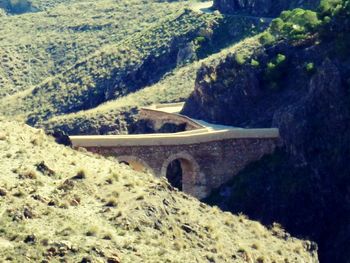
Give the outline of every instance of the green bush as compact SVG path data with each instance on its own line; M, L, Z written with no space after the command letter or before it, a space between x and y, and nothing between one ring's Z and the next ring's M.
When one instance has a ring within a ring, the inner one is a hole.
M313 62L310 62L305 64L305 68L308 73L313 73L315 70L315 66Z
M282 54L278 54L275 60L276 61L276 65L279 65L286 61L286 56Z
M287 67L286 68L286 63L287 59L285 55L281 54L277 54L277 55L272 61L268 62L266 66L264 78L267 83L269 88L274 90L278 89L279 85L278 85L282 78Z
M275 37L268 31L264 31L266 32L262 33L259 39L260 43L263 45L269 45L273 43L274 41L275 43Z
M252 59L251 62L251 66L255 67L259 67L260 64L259 61Z
M271 34L276 38L284 38L294 40L305 38L307 34L314 33L321 24L322 20L319 19L317 13L309 10L305 10L298 8L296 9L282 12L279 18L274 19L271 23L269 30L270 34Z
M277 19L272 20L270 27L270 29L271 33L275 35L279 35L279 34L282 30L284 25L284 21L280 18L275 18Z
M206 38L202 36L199 36L195 38L195 43L198 44L202 43L206 41Z
M323 15L333 15L335 10L341 5L342 1L343 0L321 0L319 7L319 12Z
M238 52L235 56L235 58L236 62L240 65L243 65L245 63L245 59L243 55L239 53Z

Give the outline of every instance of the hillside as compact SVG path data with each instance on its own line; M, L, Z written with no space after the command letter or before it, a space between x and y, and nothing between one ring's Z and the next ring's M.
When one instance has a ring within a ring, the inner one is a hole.
M111 134L128 133L133 125L137 120L138 107L146 106L152 104L185 101L190 95L193 90L197 72L203 63L212 64L228 54L239 51L252 52L259 44L258 38L249 38L225 49L206 58L175 69L161 80L155 84L137 91L115 100L110 101L92 109L78 112L61 116L54 117L38 125L49 131L60 131L70 135L77 134Z
M258 262L280 262L284 260L291 262L317 262L313 244L307 241L300 241L291 237L276 226L269 230L258 223L249 220L242 216L235 216L207 206L171 187L167 182L155 178L151 175L138 173L123 165L119 165L113 158L107 159L84 152L77 151L58 145L41 131L22 124L7 121L2 118L0 128L1 171L0 200L1 206L0 235L0 258L6 261L19 262L31 261L38 262L44 260L52 262L145 262L236 262L251 260Z
M0 227L0 261L15 262L316 262L344 263L349 261L350 228L350 167L348 160L350 151L350 0L255 1L217 0L213 2L218 11L211 9L201 10L200 6L208 6L208 2L153 0L50 0L14 1L0 0ZM116 134L133 132L139 108L147 104L186 101L183 114L212 123L249 128L279 128L281 138L277 151L249 165L229 182L218 189L203 203L172 188L165 180L131 170L113 158L106 158L59 145L44 133L59 135L66 134ZM304 241L293 238L287 232L298 238L317 242ZM45 130L31 128L23 123Z
M186 6L183 2L177 1L172 3L153 1L142 2L134 0L124 0L118 1L103 0L99 1L65 1L64 5L58 5L43 12L29 13L13 16L0 17L1 26L0 31L0 87L0 98L29 88L42 82L48 77L52 77L69 69L74 65L105 45L118 43L126 37L143 30L159 22L159 18L166 17L179 10L183 10ZM56 3L59 1L51 1L51 3ZM45 1L47 5L50 1Z
M185 49L188 43L200 34L200 29L204 30L210 27L211 22L214 18L193 13L189 11L179 11L164 20L157 25L126 38L116 45L107 45L97 51L89 57L78 63L70 69L52 79L46 81L33 89L14 96L17 103L12 102L12 98L6 98L6 102L2 104L6 107L14 105L12 110L16 113L30 114L35 115L35 119L46 119L53 115L68 113L84 109L92 108L109 99L116 98L129 93L157 80L168 70L175 66L178 62L178 56L179 49ZM30 123L36 123L32 119Z
M191 11L184 6L178 11L166 16L147 28L124 38L118 42L111 44L107 44L96 50L92 55L88 56L60 74L54 76L33 87L5 98L1 101L0 110L3 114L20 116L33 125L39 123L57 115L62 115L93 108L104 102L123 96L157 82L170 72L175 71L191 62L217 52L221 49L231 45L247 36L252 35L265 29L269 22L250 18L230 17L223 17L217 14L202 14ZM80 48L72 47L72 51ZM171 89L177 89L172 84ZM91 41L87 37L85 41Z
M204 65L198 72L194 91L186 103L184 113L192 117L210 122L242 127L278 127L281 134L281 145L278 151L249 166L228 184L222 187L206 201L229 211L236 213L241 212L267 224L277 220L294 234L310 238L318 243L320 262L349 262L349 255L348 245L350 241L349 221L350 217L349 188L350 190L348 155L350 151L350 109L349 105L350 56L349 49L350 1L323 1L317 13L298 9L283 13L260 38L261 46L250 55L244 56L240 53L230 54L214 65Z

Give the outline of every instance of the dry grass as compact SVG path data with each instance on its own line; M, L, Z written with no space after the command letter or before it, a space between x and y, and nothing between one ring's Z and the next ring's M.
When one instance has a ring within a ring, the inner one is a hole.
M282 262L286 259L290 262L317 262L305 250L303 241L290 238L281 237L275 228L273 233L262 226L243 217L238 217L207 206L191 197L170 188L166 181L157 179L148 174L138 173L112 161L89 153L76 151L56 144L39 131L24 125L1 119L0 133L7 134L6 140L0 140L0 213L0 260L11 262L19 262L47 260L51 262L65 261L70 262L81 262L83 258L89 258L94 262L106 262L108 258L119 256L122 262L248 262L255 262L260 258L267 262ZM20 178L21 170L35 171L36 178ZM82 168L86 176L79 180L72 179ZM55 173L49 175L37 164L43 164ZM37 136L41 137L42 144L33 145L31 141Z
M30 13L20 15L0 17L1 21L0 34L0 97L17 92L38 84L45 79L65 71L104 45L114 44L128 36L147 28L158 22L160 17L164 17L187 5L178 1L172 3L150 0L146 1L132 0L102 0L98 1L84 0L32 0L33 4L41 9L50 9L44 12ZM55 5L58 3L64 3L64 5Z
M252 37L232 46L228 47L217 53L199 61L194 62L186 66L174 70L157 83L133 93L115 100L110 101L90 110L54 117L42 124L45 129L50 130L60 129L70 134L112 134L127 133L129 125L135 121L137 111L133 110L136 107L140 107L156 103L160 103L177 102L186 100L194 89L196 74L199 68L204 64L213 66L230 54L235 53L243 54L245 58L254 52L253 51L260 47L258 37Z

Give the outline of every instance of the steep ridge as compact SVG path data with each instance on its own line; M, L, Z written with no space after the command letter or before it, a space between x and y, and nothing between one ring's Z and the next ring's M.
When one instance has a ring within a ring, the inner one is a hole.
M117 45L129 47L127 53L119 54L124 52L110 45L102 49L108 52L98 51L85 62L79 63L66 72L33 89L7 97L3 101L3 113L9 115L19 115L25 118L30 118L29 123L38 125L41 121L56 115L73 112L93 106L117 96L122 96L138 88L144 88L150 82L156 82L158 77L152 78L152 76L164 74L170 70L174 65L178 67L167 75L158 87L168 85L167 92L148 94L149 98L157 98L164 101L182 100L188 96L195 74L194 68L198 68L198 62L192 68L192 63L184 61L186 56L193 56L189 60L204 58L211 54L219 51L226 46L236 42L247 36L260 32L268 26L268 21L237 17L223 17L219 15L203 15L194 13L187 10L183 18L176 19L176 14L163 20L158 25L131 36ZM188 37L182 36L171 38L171 24L178 23L184 28L188 28L191 32ZM185 72L178 74L183 66L188 67L191 73L188 77ZM183 86L190 87L185 96L183 88L177 89L178 82ZM136 62L129 67L126 63L140 53L139 57L135 58ZM155 44L149 43L150 47L145 46L149 38L155 39ZM166 44L169 39L171 46L159 47L161 45ZM120 60L111 59L111 56L120 56ZM148 70L151 66L158 70ZM61 98L66 93L69 98ZM118 81L117 74L121 83L113 83ZM159 55L164 47L164 53ZM87 94L81 94L85 89ZM97 80L97 87L93 86ZM119 133L120 129L113 131ZM171 82L167 81L168 75ZM112 94L115 89L117 94ZM130 52L133 56L127 56ZM109 77L104 75L111 73ZM91 94L91 88L95 93ZM135 101L133 103L143 105ZM89 67L85 68L87 62ZM159 29L159 34L155 32ZM62 87L57 89L55 86ZM88 121L85 117L84 122Z
M47 78L66 71L79 61L94 53L104 45L117 43L126 37L150 27L158 23L160 19L184 9L187 5L180 1L170 3L151 0L143 3L137 0L126 0L114 1L110 0L92 1L84 0L82 1L62 1L61 5L53 6L42 12L30 13L21 15L1 17L0 38L0 98L29 88L40 83ZM60 1L42 1L42 4L58 3Z
M248 261L263 262L318 262L314 243L307 241L301 241L291 237L276 225L269 230L258 223L249 220L242 216L235 216L207 206L194 199L176 190L163 180L156 179L152 175L135 172L124 165L119 164L112 157L108 159L58 145L40 130L1 118L0 132L1 168L0 200L1 206L0 237L0 258L6 261L23 262L28 261L41 262L45 261L90 262L230 262L244 262Z
M216 16L197 14L185 9L165 18L159 24L124 39L116 45L107 45L102 48L86 59L76 64L72 68L32 89L3 100L2 107L4 114L21 114L25 116L32 115L28 121L31 125L41 119L46 119L52 116L92 108L109 99L116 98L129 93L156 81L166 72L177 65L179 50L184 48L196 37L211 27Z
M349 187L350 183L349 178L350 168L347 157L350 152L350 109L349 105L350 53L346 47L349 45L350 5L349 1L323 1L318 16L319 21L314 19L312 14L299 10L284 13L281 18L272 22L270 29L261 36L262 46L250 56L242 56L238 53L228 56L216 65L208 65L201 68L198 73L194 92L186 103L184 113L189 116L223 124L245 127L278 127L281 133L281 148L274 154L250 166L227 185L221 188L207 201L234 212L242 212L267 224L277 221L294 234L309 237L319 244L320 260L324 262L347 262L349 257L348 245L350 240L349 222L350 218ZM306 14L315 25L301 35L298 31L288 30L288 20L293 19L292 28L298 27L298 16L305 18Z
M137 107L146 106L151 104L177 102L186 100L193 90L197 71L203 63L207 63L212 64L228 54L238 50L246 52L251 52L259 45L259 41L255 38L249 38L203 59L175 69L154 85L146 87L140 90L123 97L105 103L93 109L51 118L47 121L37 124L49 131L56 131L63 132L70 135L87 134L94 134L98 135L111 134L116 134L132 132L134 124L137 120L136 116L138 111Z

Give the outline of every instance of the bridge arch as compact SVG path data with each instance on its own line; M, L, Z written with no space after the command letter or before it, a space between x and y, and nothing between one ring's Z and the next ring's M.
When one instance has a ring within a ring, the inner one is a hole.
M161 176L166 177L171 184L178 189L190 194L195 195L199 189L198 190L198 186L204 184L203 179L205 177L201 176L200 167L196 160L193 157L193 156L186 152L181 152L172 155L164 161L161 170ZM174 175L170 173L171 166L178 166L174 169L180 169L176 171L181 173L176 176L180 177L174 177Z
M130 167L136 171L143 172L148 172L154 174L155 174L153 169L143 160L140 158L136 156L128 156L124 155L126 156L118 156L117 159L120 162L118 163L123 163L130 166Z

